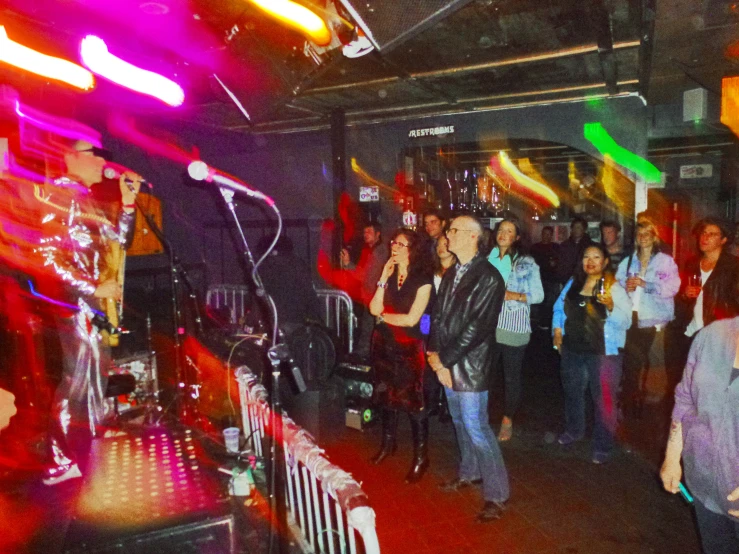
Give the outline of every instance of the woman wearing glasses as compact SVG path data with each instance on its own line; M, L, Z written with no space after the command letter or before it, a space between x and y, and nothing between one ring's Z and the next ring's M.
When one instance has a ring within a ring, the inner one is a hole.
M505 300L499 318L496 330L497 352L493 362L494 367L498 357L502 357L505 387L504 413L498 437L499 441L509 441L513 433L513 418L520 404L521 388L521 379L524 355L531 336L530 305L542 302L544 295L539 268L531 256L525 255L521 243L521 230L517 219L507 218L498 224L494 233L496 246L492 250L488 259L492 265L498 269L506 284Z
M414 453L412 465L405 479L405 483L414 483L420 480L428 467L428 418L429 398L424 393L431 393L434 376L426 367L420 321L433 293L433 273L430 257L419 235L409 230L401 229L395 232L391 240L391 255L384 267L374 295L369 305L370 313L377 318L372 344L372 360L376 376L375 399L382 408L382 424L383 428L381 450L370 460L374 464L379 464L396 450L396 433L399 411L407 412L410 419L413 439Z
M609 460L612 451L617 421L616 398L622 372L623 349L627 330L631 322L631 302L627 294L609 270L609 256L603 245L593 244L585 248L580 265L565 286L554 307L553 322L553 346L561 352L561 376L565 399L565 432L558 438L559 445L568 445L583 439L585 432L585 408L584 393L589 387L595 408L592 448L592 462L601 465Z

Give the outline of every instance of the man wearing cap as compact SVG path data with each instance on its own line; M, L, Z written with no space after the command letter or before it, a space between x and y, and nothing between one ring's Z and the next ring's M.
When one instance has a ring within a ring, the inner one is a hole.
M42 189L38 187L35 195L40 204L42 237L36 251L46 272L61 288L56 304L67 306L56 318L63 354L62 377L53 401L47 445L49 459L43 481L46 485L53 485L81 475L77 460L69 444L70 431L74 430L76 450L84 450L76 444L79 431L83 430L80 445L95 435L104 415L104 398L110 355L109 347L102 340L100 334L100 308L104 299L121 300L121 287L115 279L103 277L111 274L108 261L114 248L125 243L134 218L135 200L142 178L132 172L125 172L120 178L121 204L116 221L111 221L91 199L90 187L102 181L106 152L87 141L80 140L64 150L63 157L66 172Z

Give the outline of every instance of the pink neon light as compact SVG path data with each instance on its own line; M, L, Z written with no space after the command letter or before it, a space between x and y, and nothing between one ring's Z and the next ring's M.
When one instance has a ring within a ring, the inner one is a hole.
M83 63L93 72L131 90L157 98L172 106L180 106L184 101L184 92L180 86L171 80L154 72L139 68L109 53L107 46L102 39L88 34L82 41L80 50Z
M98 147L102 146L100 134L85 126L71 120L59 118L38 111L26 106L21 106L20 102L16 98L15 105L15 111L19 118L28 122L37 128L54 133L72 140L80 140L88 142L94 146Z

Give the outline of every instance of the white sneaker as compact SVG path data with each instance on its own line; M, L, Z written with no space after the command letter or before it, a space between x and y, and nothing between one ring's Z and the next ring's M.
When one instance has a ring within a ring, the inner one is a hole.
M77 464L73 463L68 469L64 470L60 468L56 468L47 471L47 476L42 481L45 485L52 486L68 480L81 477L82 475Z

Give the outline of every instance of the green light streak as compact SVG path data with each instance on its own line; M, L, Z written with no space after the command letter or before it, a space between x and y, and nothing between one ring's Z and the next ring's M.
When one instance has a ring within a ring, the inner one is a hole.
M661 171L647 160L629 151L616 143L614 139L610 136L600 122L584 124L584 135L587 140L591 142L600 153L604 156L608 155L616 164L620 165L642 177L647 182L661 182Z

